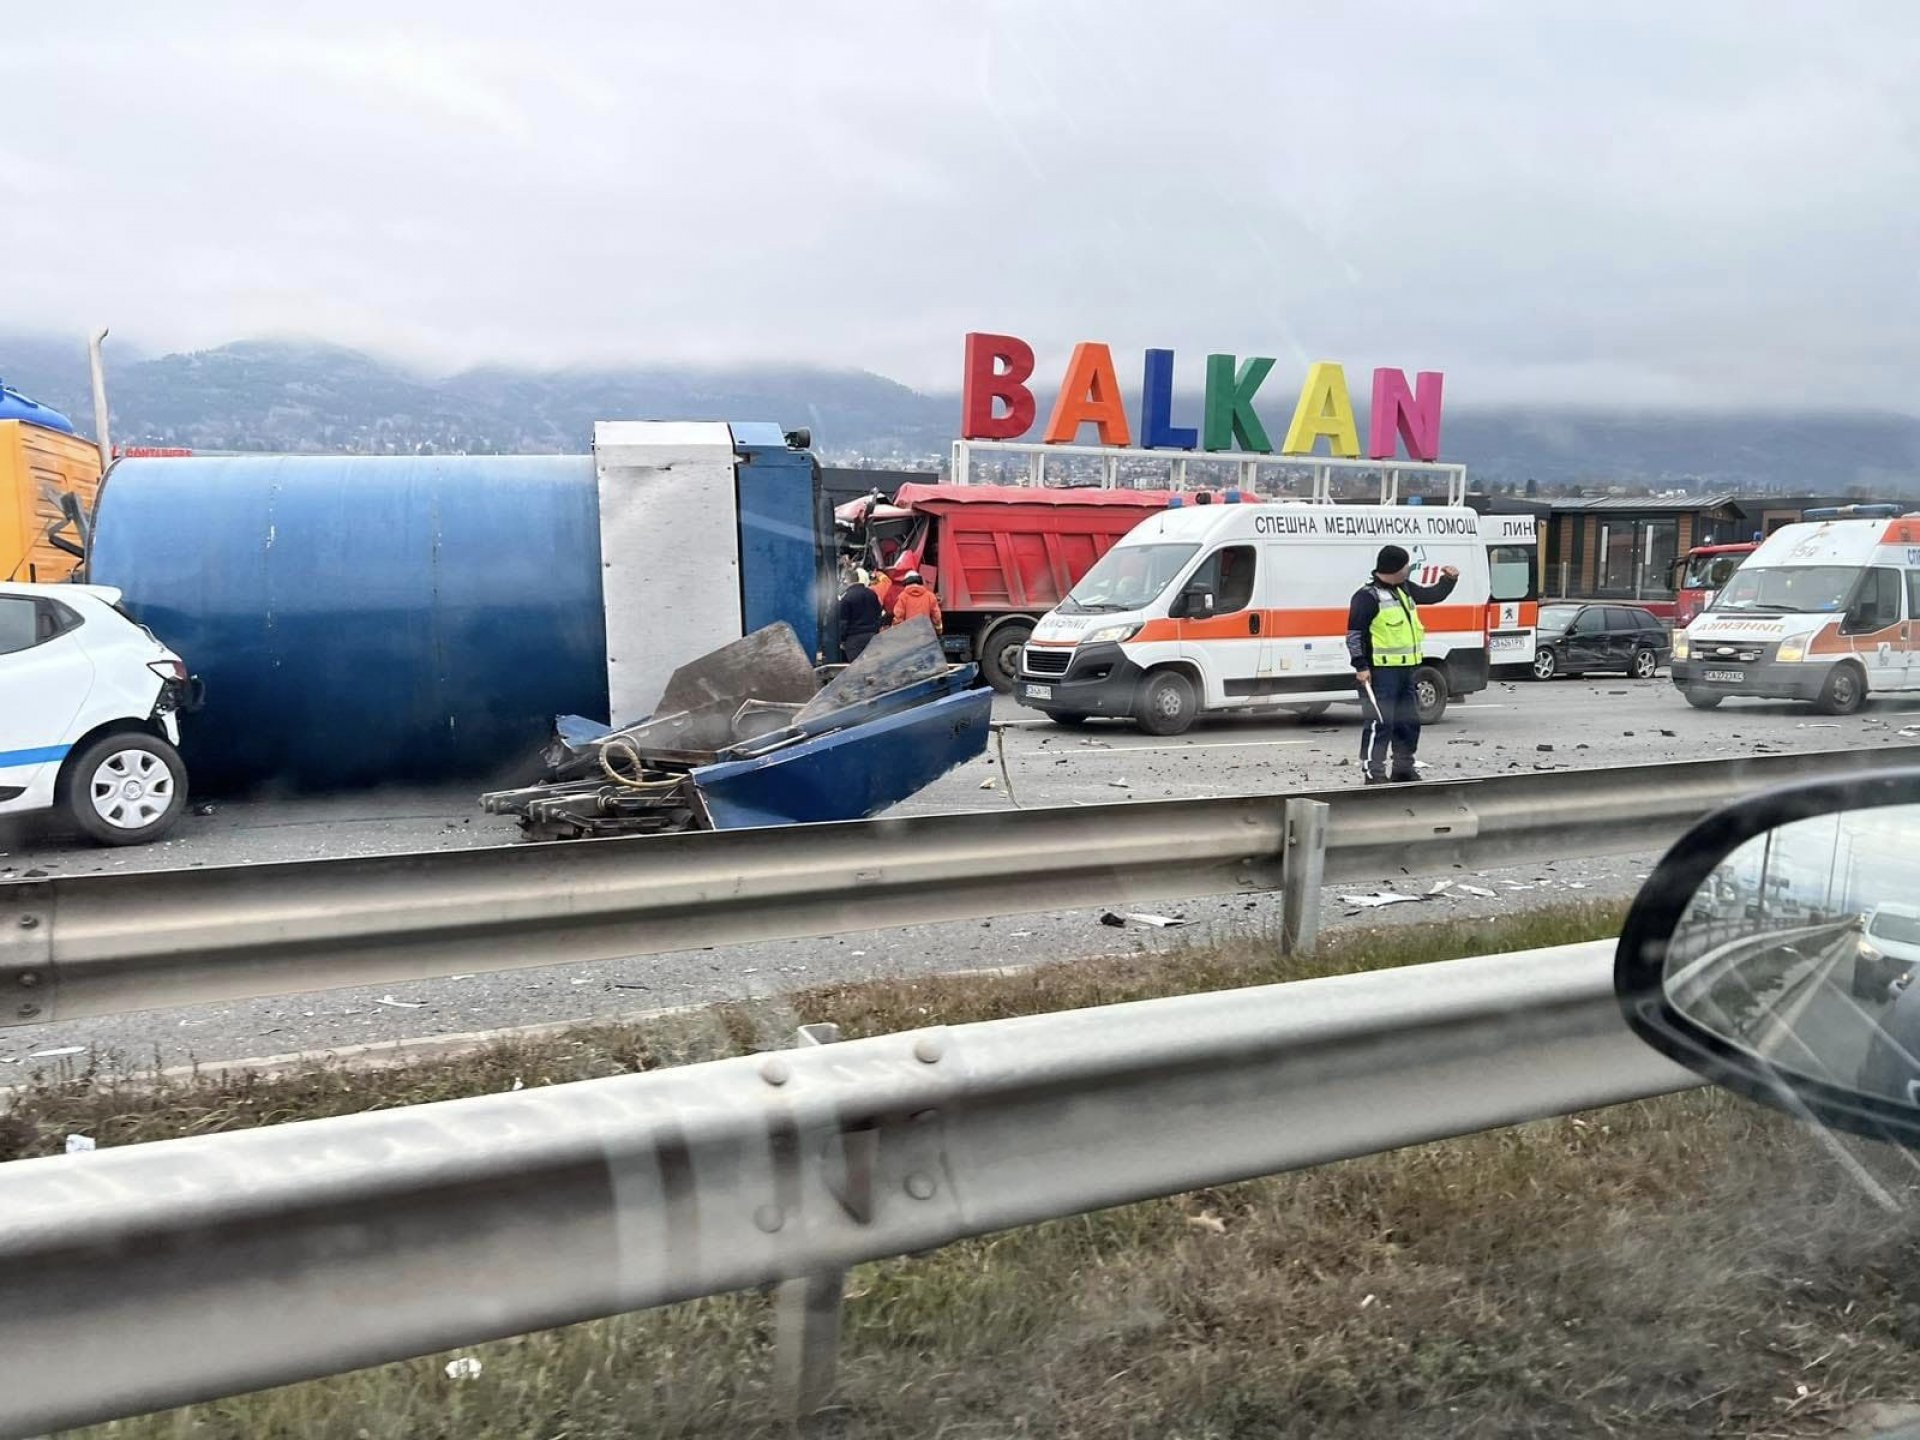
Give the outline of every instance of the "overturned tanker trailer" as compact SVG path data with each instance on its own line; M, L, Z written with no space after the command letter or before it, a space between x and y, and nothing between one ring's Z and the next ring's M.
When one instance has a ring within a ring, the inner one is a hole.
M489 813L518 815L529 839L557 839L796 824L865 818L898 802L985 749L993 691L973 687L976 666L948 664L932 626L923 618L883 631L852 665L815 670L790 626L772 624L675 670L652 717L616 730L573 716L561 717L546 755L550 778L543 784L484 794L480 804Z

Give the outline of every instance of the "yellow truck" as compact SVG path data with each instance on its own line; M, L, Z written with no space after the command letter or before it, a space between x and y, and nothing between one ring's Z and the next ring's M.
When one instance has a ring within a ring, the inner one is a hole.
M87 519L92 515L102 475L99 451L93 443L75 434L66 418L0 385L0 580L48 583L68 579L83 560Z

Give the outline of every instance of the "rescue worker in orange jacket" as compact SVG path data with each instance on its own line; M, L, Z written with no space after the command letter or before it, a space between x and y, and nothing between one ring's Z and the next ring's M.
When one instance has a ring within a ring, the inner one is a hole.
M937 599L931 589L926 586L920 573L916 570L905 575L901 588L890 599L890 612L893 623L899 624L919 616L928 617L937 635L943 633L943 616Z

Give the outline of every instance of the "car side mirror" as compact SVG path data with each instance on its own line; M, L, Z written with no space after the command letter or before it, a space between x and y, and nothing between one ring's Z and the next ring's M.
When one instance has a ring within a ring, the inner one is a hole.
M1627 917L1615 956L1614 989L1629 1027L1655 1049L1717 1084L1782 1110L1847 1131L1920 1149L1920 905L1909 902L1920 876L1920 770L1784 787L1709 815L1682 838L1652 872Z
M1179 598L1176 618L1186 618L1203 619L1211 617L1215 607L1215 597L1211 592L1198 588L1184 591Z

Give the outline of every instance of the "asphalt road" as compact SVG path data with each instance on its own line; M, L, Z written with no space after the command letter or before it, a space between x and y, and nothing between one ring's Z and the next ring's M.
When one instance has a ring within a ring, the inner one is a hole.
M1769 998L1749 1041L1752 1050L1785 1070L1850 1087L1855 1086L1869 1047L1890 1007L1883 995L1862 1000L1851 993L1857 934L1849 931L1817 947L1815 962Z
M95 1046L143 1062L217 1061L528 1024L625 1015L663 1007L779 993L802 986L857 977L1024 964L1173 946L1277 926L1278 896L1223 896L1158 907L1187 923L1166 929L1102 926L1098 911L1072 911L878 931L357 990L0 1030L0 1084L45 1060L45 1052ZM1421 752L1433 779L1912 742L1897 732L1920 723L1920 697L1874 702L1863 714L1836 721L1788 704L1730 701L1714 712L1692 711L1663 677L1653 683L1611 679L1503 683L1454 707L1426 733ZM995 716L1007 722L1005 774L991 752L895 808L904 815L1008 807L1011 789L1025 807L1291 791L1357 782L1358 707L1338 707L1312 723L1290 717L1215 722L1173 739L1152 738L1114 724L1068 732L1002 699ZM514 822L480 813L469 786L323 797L267 796L213 803L211 815L190 815L167 843L113 852L41 829L0 832L0 880L518 843ZM1340 899L1391 883L1330 886L1324 910L1331 925L1509 913L1551 900L1631 895L1654 856L1595 860L1556 860L1458 879L1489 891L1368 909Z

